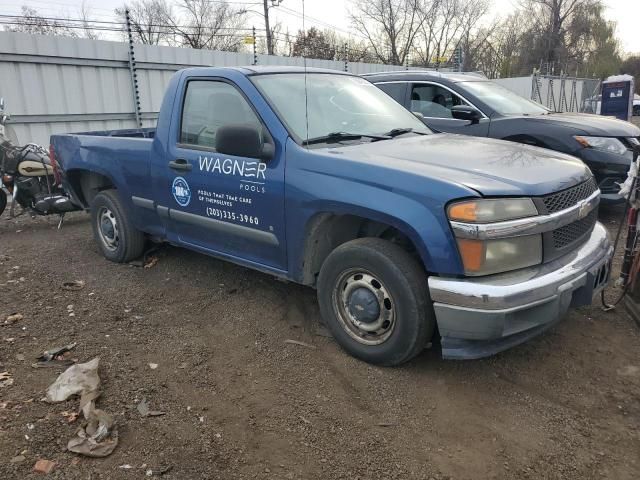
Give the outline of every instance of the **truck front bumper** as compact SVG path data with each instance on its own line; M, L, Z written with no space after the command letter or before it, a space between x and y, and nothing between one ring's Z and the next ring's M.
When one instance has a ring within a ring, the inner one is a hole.
M586 243L573 252L546 264L488 277L455 279L431 276L428 281L441 340L443 357L449 359L471 359L489 356L516 345L538 335L561 319L569 308L590 304L594 295L604 287L609 277L613 249L609 241L606 230L600 223L596 223L591 235Z

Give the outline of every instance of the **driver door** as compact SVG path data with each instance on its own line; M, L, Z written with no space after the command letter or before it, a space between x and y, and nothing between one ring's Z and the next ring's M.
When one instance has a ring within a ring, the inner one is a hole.
M179 108L178 120L172 128L174 140L167 145L167 156L158 168L160 177L155 198L164 198L163 203L168 209L167 224L170 235L181 243L205 251L279 269L286 270L286 252L284 222L284 159L281 153L275 155L266 163L259 159L221 154L216 151L216 133L220 127L235 125L255 126L268 133L261 119L250 103L235 85L227 81L212 79L188 79L183 86L183 103Z
M421 114L423 122L430 128L438 132L455 133L476 136L487 136L488 134L490 120L485 117L475 124L467 120L454 119L451 108L455 106L464 105L473 106L453 91L441 85L427 82L411 83L409 97L409 107L412 112Z

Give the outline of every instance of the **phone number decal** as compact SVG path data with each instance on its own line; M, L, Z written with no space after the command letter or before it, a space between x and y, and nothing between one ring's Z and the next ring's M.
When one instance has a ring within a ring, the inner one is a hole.
M244 214L208 207L206 210L208 216L216 218L223 220L227 220L236 221L240 223L254 225L259 225L259 218L255 216Z

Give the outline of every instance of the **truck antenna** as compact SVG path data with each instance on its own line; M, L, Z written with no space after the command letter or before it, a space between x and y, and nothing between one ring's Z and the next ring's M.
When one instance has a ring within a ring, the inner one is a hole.
M303 40L303 55L304 77L305 106L306 137L305 145L306 145L308 149L309 130L308 102L307 74L307 61L306 57L307 43L307 34L305 24L305 2L306 1L302 0L302 12Z

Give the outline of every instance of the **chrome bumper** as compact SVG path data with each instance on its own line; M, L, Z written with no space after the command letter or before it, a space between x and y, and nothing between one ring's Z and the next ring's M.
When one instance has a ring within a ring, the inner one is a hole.
M506 273L477 278L451 279L432 276L428 281L442 343L443 358L478 358L494 354L523 342L537 335L561 319L570 307L590 304L594 294L600 291L607 282L613 250L604 227L597 222L588 240L577 250L546 264Z

